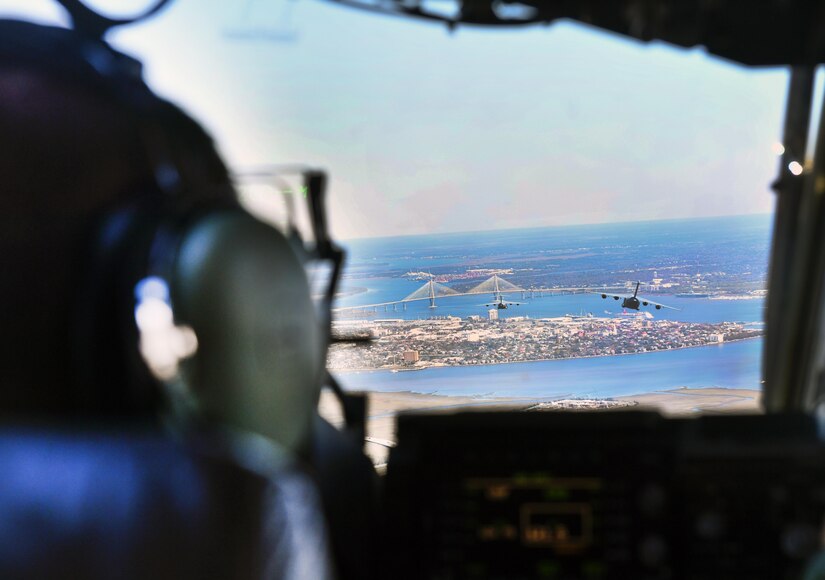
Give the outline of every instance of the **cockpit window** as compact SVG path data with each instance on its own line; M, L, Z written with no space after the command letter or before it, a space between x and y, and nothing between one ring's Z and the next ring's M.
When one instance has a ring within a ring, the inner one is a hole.
M787 70L739 67L696 51L631 41L569 23L505 30L464 27L452 33L435 24L369 16L326 3L255 2L176 5L161 18L112 34L115 45L144 59L152 85L203 120L237 171L277 163L308 163L330 171L331 228L349 254L333 320L337 336L372 339L334 343L327 364L346 389L371 391L374 426L402 408L513 405L521 409L580 408L649 404L674 412L757 410L768 258L774 201L770 186L777 169ZM388 446L393 438L389 427L370 435Z
M334 219L349 252L345 283L337 301L335 331L342 336L371 334L373 342L338 343L330 351L328 365L348 389L372 391L384 407L513 406L524 409L583 409L643 405L674 413L758 411L760 393L760 364L773 200L770 184L777 169L786 72L741 69L694 52L631 43L567 24L523 34L469 31L436 39L417 52L407 42L407 33L431 38L428 27L386 23L405 30L381 52L399 57L358 61L358 73L339 93L344 107L369 108L369 114L349 116L343 121L354 137L346 146L359 161L339 174L354 205L338 207Z
M649 405L674 414L758 411L764 310L773 203L770 185L778 168L786 71L745 70L692 51L642 45L565 24L520 34L462 29L456 36L435 36L427 26L385 23L400 30L397 39L382 38L380 59L350 61L350 73L341 72L340 100L352 112L342 121L353 137L344 147L355 162L336 176L346 185L333 219L349 252L345 282L338 297L335 330L341 337L370 334L373 342L341 342L332 346L327 364L346 388L371 391L379 418L396 409L512 406L521 409L593 409ZM373 433L377 439L392 439L385 420L375 419ZM412 35L428 43L416 50Z

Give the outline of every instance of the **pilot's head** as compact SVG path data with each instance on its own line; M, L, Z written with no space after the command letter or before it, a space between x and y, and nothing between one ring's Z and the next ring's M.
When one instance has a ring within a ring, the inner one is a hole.
M163 153L185 185L190 205L221 206L227 213L196 212L179 221L188 224L177 244L171 283L177 314L195 329L201 353L184 369L203 411L238 427L260 431L294 448L304 441L318 392L323 365L322 341L302 266L284 237L238 210L229 174L202 127L173 106L159 100L151 105L156 122L148 129L141 110L124 103L122 94L96 79L87 54L77 48L69 32L14 22L0 22L0 269L0 416L152 413L162 403L161 391L136 382L136 336L123 337L116 327L134 325L132 292L146 256L127 269L120 266L135 253L114 254L102 270L99 263L101 223L117 235L109 216L158 185L158 163L153 157L152 131L161 128ZM110 301L119 284L122 297L120 303ZM124 356L117 343L125 341L132 350Z

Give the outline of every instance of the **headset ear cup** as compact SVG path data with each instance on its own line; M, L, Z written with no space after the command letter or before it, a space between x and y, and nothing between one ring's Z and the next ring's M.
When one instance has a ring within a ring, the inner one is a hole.
M323 341L304 268L291 246L279 232L239 210L213 213L202 218L188 229L179 246L172 290L177 321L193 327L198 340L198 353L183 365L183 377L204 412L225 423L270 437L292 451L301 452L308 443L316 410L325 364Z
M81 395L81 407L84 411L98 414L146 416L159 410L162 396L159 385L148 372L137 347L139 337L134 318L134 286L145 272L147 257L157 224L156 216L134 204L107 213L93 230L81 270L82 283L78 286L72 346L75 388Z

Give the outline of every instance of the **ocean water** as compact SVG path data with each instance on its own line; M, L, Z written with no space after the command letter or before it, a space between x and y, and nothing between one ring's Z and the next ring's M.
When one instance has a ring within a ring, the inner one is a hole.
M470 268L512 268L523 286L533 280L537 286L555 284L575 286L637 280L650 281L655 273L660 277L681 276L680 281L708 280L711 286L744 283L762 285L766 276L770 233L770 216L742 216L725 218L585 226L360 240L348 243L349 257L343 288L358 292L338 300L337 306L352 306L398 300L408 295L425 283L402 276L410 270L454 275ZM565 396L621 396L681 387L759 388L762 340L756 340L663 352L609 357L482 366L426 369L422 371L342 373L338 376L345 388L354 390L407 391L448 395L550 398ZM693 322L731 321L758 324L764 319L764 299L720 300L659 294L650 297L680 310L648 310L655 318ZM601 317L621 315L620 303L591 294L537 297L523 300L518 293L505 298L523 303L499 312L500 316L549 317L583 313ZM436 299L435 310L426 301L379 310L371 318L425 319L434 316L486 316L488 295Z
M762 344L761 338L719 345L631 355L479 366L447 367L402 372L378 371L343 373L337 375L345 389L387 392L410 392L456 396L499 397L525 397L533 399L549 399L569 397L612 397L640 394L683 387L711 387L759 389L759 368Z

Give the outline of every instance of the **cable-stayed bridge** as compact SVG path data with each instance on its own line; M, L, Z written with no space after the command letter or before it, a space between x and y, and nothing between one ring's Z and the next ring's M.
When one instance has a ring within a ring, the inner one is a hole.
M436 308L436 299L473 295L490 294L494 300L501 300L503 295L520 293L523 298L539 297L600 291L605 288L601 287L586 288L582 287L558 288L523 288L506 280L495 273L493 276L468 290L464 292L459 292L452 288L431 279L406 297L400 300L338 308L334 308L332 312L341 312L357 310L376 310L382 307L386 309L392 306L395 311L400 306L406 311L406 303L429 300L431 308Z

